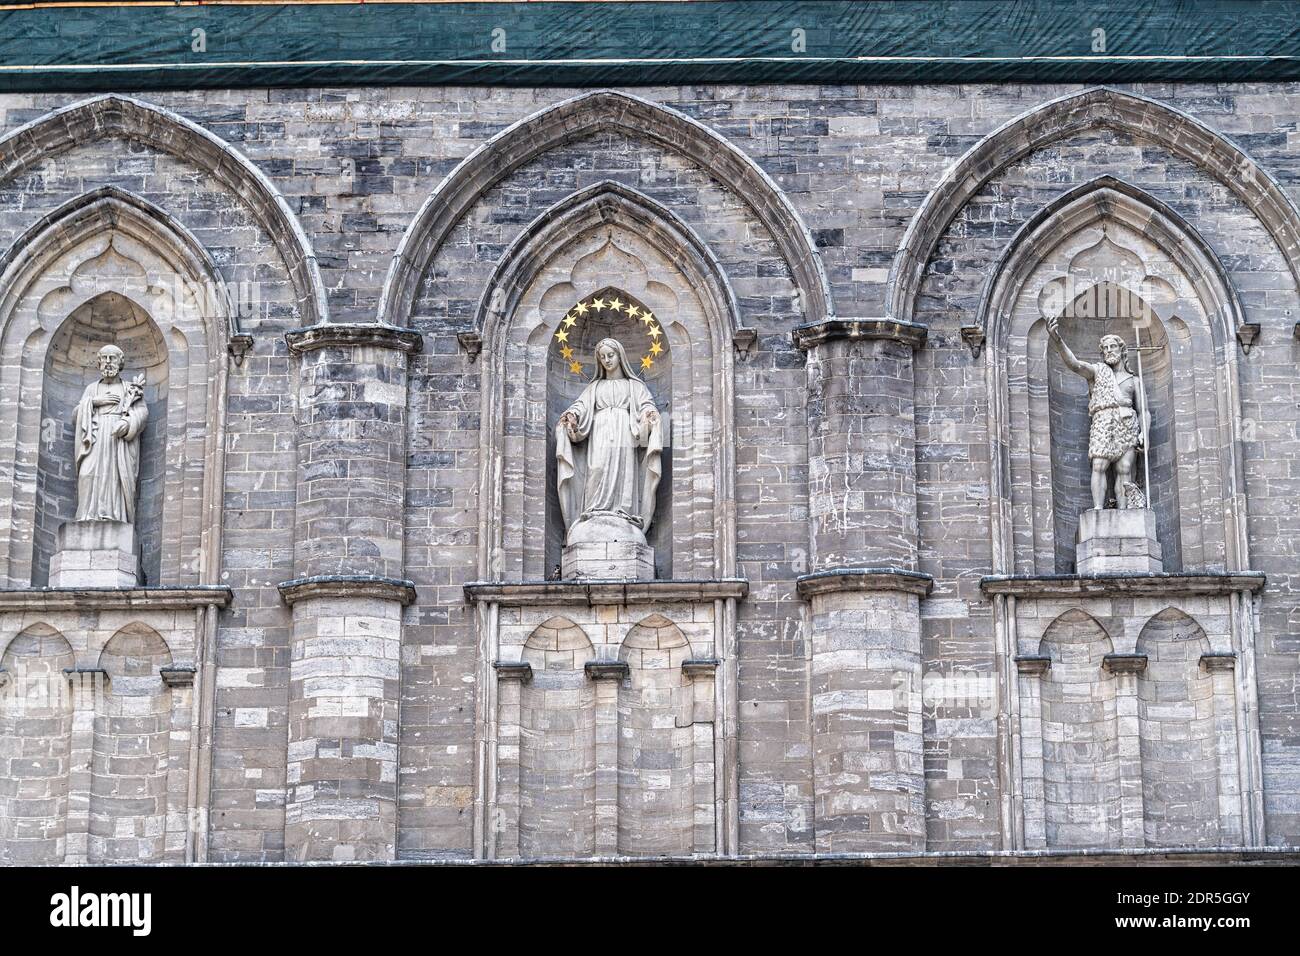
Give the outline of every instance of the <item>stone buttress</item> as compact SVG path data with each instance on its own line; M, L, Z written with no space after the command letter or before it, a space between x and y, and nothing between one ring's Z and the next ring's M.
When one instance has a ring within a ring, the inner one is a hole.
M921 696L920 599L930 590L931 578L916 571L917 536L913 350L925 341L924 326L874 319L832 319L793 331L795 345L807 352L810 570L798 580L799 593L808 603L816 851L820 852L917 851L925 847Z
M385 326L321 325L289 333L286 341L301 361L298 404L298 497L295 530L295 579L279 586L284 600L292 606L292 624L285 840L287 860L386 860L395 858L397 819L397 768L401 613L414 597L414 586L403 578L403 524L409 355L421 349L419 333Z

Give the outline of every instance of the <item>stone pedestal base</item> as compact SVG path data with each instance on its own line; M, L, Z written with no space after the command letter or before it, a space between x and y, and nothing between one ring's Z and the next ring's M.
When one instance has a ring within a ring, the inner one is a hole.
M1080 575L1107 573L1161 573L1163 569L1162 550L1156 536L1156 519L1152 509L1088 509L1081 512L1076 547L1076 572Z
M649 581L655 578L654 552L648 545L631 542L585 542L566 546L562 552L562 573L565 580L588 579L619 579Z
M579 521L570 528L565 546L562 551L562 575L565 580L593 579L653 580L655 576L654 554L641 529L617 515L600 513Z
M51 587L134 588L139 586L139 566L134 529L129 523L104 520L67 521L58 530L56 551L51 559L49 581Z

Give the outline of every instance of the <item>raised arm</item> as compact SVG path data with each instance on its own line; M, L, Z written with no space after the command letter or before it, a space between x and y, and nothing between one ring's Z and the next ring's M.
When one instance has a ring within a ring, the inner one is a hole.
M1055 346L1069 369L1075 373L1089 380L1095 376L1090 364L1082 362L1074 355L1059 333L1059 320L1055 318L1048 318L1047 325L1050 340Z

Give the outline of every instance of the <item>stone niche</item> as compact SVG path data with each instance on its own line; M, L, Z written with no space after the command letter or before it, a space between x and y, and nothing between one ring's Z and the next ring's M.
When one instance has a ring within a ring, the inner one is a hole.
M721 853L734 844L734 804L729 782L734 777L735 677L728 649L734 641L734 601L745 593L744 582L732 581L683 586L654 582L620 584L466 585L467 596L477 604L494 653L480 671L488 691L484 703L485 776L490 788L481 796L478 856L488 858L688 857Z

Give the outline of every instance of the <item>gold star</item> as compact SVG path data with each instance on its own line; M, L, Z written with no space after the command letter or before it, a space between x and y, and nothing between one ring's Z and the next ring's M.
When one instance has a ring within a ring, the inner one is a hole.
M585 302L581 302L576 306L575 310L577 314L581 316L586 314L589 308Z
M606 303L602 299L597 299L592 301L592 306L595 310L600 311L606 307Z
M636 306L630 303L628 303L625 310L629 316L634 318L638 316L641 310Z
M571 313L564 318L563 322L566 328L571 328L577 323L577 318Z
M653 359L649 356L643 356L641 363L641 369L649 369L653 364Z
M560 351L563 358L567 360L571 360L574 354L572 348L566 345L563 345Z
M617 312L623 304L619 299L615 298L609 303L609 307Z
M558 331L555 337L558 341L567 342L569 334L567 330Z
M640 320L649 326L653 324L655 320L653 313L649 311L647 311L642 315Z
M575 374L580 374L582 370L582 366L578 361L574 361L570 363L570 371Z
M662 334L660 329L655 326L651 326L647 331L647 333L652 339L657 337Z
M661 344L657 340L652 342L650 350L650 355L656 355L660 354L663 350Z

